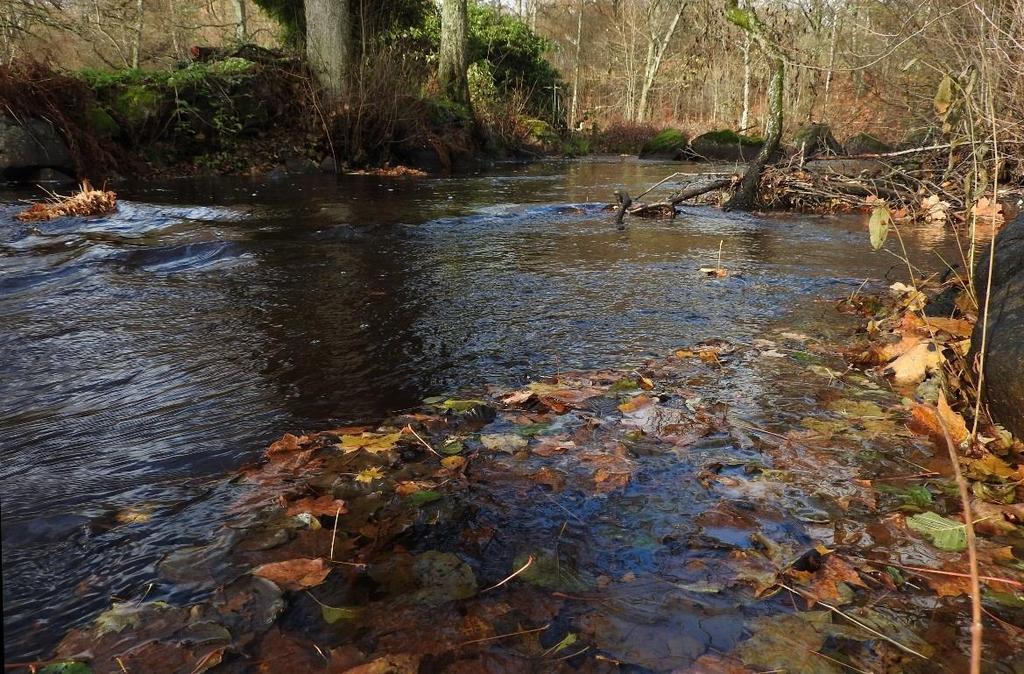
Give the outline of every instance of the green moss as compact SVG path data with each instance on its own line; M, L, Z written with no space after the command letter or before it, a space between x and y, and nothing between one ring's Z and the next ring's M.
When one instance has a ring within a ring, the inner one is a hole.
M116 137L120 132L120 127L110 114L104 109L97 105L92 105L86 111L86 118L89 125L94 132L99 136L107 138Z
M732 144L744 146L755 146L763 144L763 139L759 137L743 135L727 129L706 132L699 137L716 143L725 144Z
M688 145L688 140L687 136L677 129L668 128L661 131L643 145L640 154L645 155L668 153L673 153L684 149Z
M525 118L523 123L529 131L530 139L535 142L545 145L550 145L559 141L559 136L553 129L549 123L543 120L534 118Z
M113 109L121 118L131 124L138 124L143 123L152 118L159 116L165 96L155 88L146 84L132 84L124 88L113 101Z

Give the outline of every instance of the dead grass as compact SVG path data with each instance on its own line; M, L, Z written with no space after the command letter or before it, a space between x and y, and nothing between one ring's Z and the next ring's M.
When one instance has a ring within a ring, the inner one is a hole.
M104 189L94 189L87 181L83 181L78 192L69 196L63 197L52 193L49 201L36 203L15 217L20 221L43 221L65 216L79 216L102 215L110 213L116 210L116 194L112 191Z

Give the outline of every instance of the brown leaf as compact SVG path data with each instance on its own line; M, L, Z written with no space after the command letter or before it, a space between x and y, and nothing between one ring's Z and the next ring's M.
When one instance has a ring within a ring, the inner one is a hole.
M924 318L926 323L932 330L945 332L956 337L965 338L970 337L973 331L974 326L973 322L962 319L935 317L928 316Z
M342 674L416 674L419 670L419 663L420 657L416 655L399 654L397 655L387 655L376 659L371 662L347 670Z
M316 586L322 583L330 572L332 568L321 558L312 559L300 558L285 561L265 564L257 567L252 571L253 574L270 580L284 589L296 591Z
M341 514L345 514L347 510L345 502L340 499L335 499L330 495L326 494L315 498L311 497L304 498L294 502L287 508L287 515L291 516L303 513L309 513L315 516L335 516L340 510Z
M630 413L651 405L654 401L654 399L646 395L638 395L627 402L619 405L618 408L622 413Z
M849 596L843 593L839 583L857 586L866 587L865 583L861 579L856 569L846 561L835 554L828 554L819 570L811 574L807 586L808 594L804 595L808 602L808 608L812 607L818 601L827 601L833 603L840 603Z
M942 359L941 351L932 343L920 343L907 351L889 365L885 372L891 372L895 382L901 384L916 384L924 380L929 372L940 366Z
M296 436L290 433L285 433L281 438L270 445L267 451L267 456L273 458L274 455L288 452L297 451L301 449L310 442L310 437L306 435L300 436Z

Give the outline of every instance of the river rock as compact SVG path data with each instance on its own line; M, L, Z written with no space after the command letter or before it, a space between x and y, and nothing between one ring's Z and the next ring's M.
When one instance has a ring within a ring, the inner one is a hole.
M996 239L996 252L989 307L984 393L985 400L996 422L1004 426L1018 438L1024 438L1024 329L1024 215L1020 215L1003 227ZM989 256L987 251L980 257L975 275L975 284L980 296L984 294L987 283ZM982 344L981 320L972 334L972 359Z
M763 146L762 140L739 134L730 130L722 130L705 133L696 137L690 142L690 152L700 159L740 162L738 161L749 161L755 158Z
M644 144L639 154L640 159L655 159L678 160L683 158L686 152L688 141L687 136L677 129L667 128L658 133Z
M7 115L0 114L0 176L9 180L34 180L39 172L45 169L52 169L74 176L73 160L67 147L57 130L50 124L42 120L30 118L22 122Z

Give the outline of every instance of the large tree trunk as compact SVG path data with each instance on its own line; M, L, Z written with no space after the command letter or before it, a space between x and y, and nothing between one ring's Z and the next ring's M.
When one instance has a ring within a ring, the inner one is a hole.
M661 66L665 52L675 33L685 6L685 0L679 3L678 9L665 33L656 46L653 38L649 45L648 56L637 111L637 120L642 121L646 119L649 95Z
M349 0L305 0L306 38L306 48L307 58L328 103L335 104L342 98L345 92L351 57L351 20L349 8Z
M467 0L443 0L442 13L438 77L444 94L449 100L468 106L470 102L467 73L468 69L468 15Z
M785 61L777 46L768 38L767 31L752 8L740 9L737 0L727 0L726 17L730 22L743 29L760 47L768 55L771 68L768 95L769 113L765 135L765 141L757 157L748 167L736 191L723 207L727 210L752 210L758 206L758 192L763 169L777 152L780 144L783 122L783 94L785 74Z
M749 125L750 99L751 69L750 51L751 41L749 34L745 36L745 38L742 49L744 74L742 98L742 108L740 122L739 124L741 132L745 133Z
M131 49L130 50L131 66L134 70L139 68L142 37L144 24L144 0L137 0L136 5L136 21L132 37Z
M236 16L236 40L240 43L244 44L248 41L247 10L245 0L233 0Z
M780 144L783 121L783 86L785 74L785 63L781 57L775 55L771 60L772 74L769 83L769 114L764 144L756 158L748 167L737 190L724 206L726 210L752 210L758 206L758 192L763 169L777 152Z

